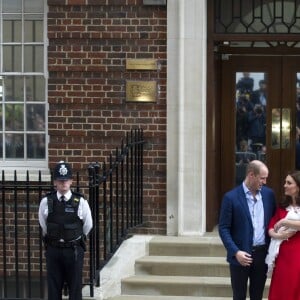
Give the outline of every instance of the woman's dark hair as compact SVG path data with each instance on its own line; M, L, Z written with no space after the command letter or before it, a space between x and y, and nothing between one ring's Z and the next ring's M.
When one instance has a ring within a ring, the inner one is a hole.
M296 183L300 191L300 171L295 170L295 171L290 172L286 175L288 176L288 175L292 177ZM292 200L291 196L286 196L281 200L283 201L280 201L279 205L281 208L285 208L292 204ZM295 200L296 200L296 204L300 206L300 196L298 193L298 195Z

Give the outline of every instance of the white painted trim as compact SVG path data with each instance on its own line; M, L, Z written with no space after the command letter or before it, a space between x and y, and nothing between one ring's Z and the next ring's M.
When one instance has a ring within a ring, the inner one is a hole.
M206 20L206 0L169 0L167 19L168 24L167 45L168 50L167 57L168 72L167 77L167 197L167 235L189 235L195 236L203 235L206 231L206 110L206 33L207 29Z

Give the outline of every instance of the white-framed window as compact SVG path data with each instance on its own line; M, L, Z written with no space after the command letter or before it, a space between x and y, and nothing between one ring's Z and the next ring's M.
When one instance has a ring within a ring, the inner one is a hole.
M1 169L46 169L48 164L48 153L47 114L48 110L47 91L47 81L48 77L47 64L47 11L46 0L0 0L0 165Z

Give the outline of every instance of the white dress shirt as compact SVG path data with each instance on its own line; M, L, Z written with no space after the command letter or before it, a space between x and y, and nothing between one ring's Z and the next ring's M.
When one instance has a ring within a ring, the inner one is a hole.
M246 185L243 182L243 186L251 218L253 226L254 233L253 236L253 246L261 245L265 244L265 236L264 215L264 210L261 193L258 191L255 197L252 194Z

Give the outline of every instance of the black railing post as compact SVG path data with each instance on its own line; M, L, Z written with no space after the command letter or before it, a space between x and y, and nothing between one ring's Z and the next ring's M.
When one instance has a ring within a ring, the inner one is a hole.
M6 215L6 202L5 193L6 189L5 180L5 174L3 169L2 171L2 184L1 182L2 188L2 214L3 218L2 231L3 236L2 239L3 259L3 277L4 275L3 284L3 297L7 298L7 262L6 257L7 259L6 242L6 226L7 222Z
M124 207L124 198L125 200L124 193L124 143L122 139L121 147L121 151L120 155L121 157L121 171L120 169L121 175L120 173L121 181L121 194L120 192L121 198L121 236L124 236L125 234L124 225L125 216Z
M113 175L112 177L113 171L112 158L112 154L110 154L110 160L109 179L109 190L110 194L109 217L109 227L110 233L109 231L110 241L110 256L113 252L113 213Z
M100 284L99 270L100 262L100 222L99 218L100 214L99 205L99 195L100 175L99 177L100 166L98 162L97 161L94 165L95 175L95 222L94 220L95 226L95 262L97 274L96 275L96 285L99 286Z
M129 151L128 153L129 145L129 135L127 131L126 138L126 229L127 231L129 227L130 217L130 199L129 194L130 190L129 179Z
M90 279L89 277L90 293L91 297L93 297L94 293L93 287L95 275L95 261L94 257L95 253L95 228L93 227L90 233L89 239L90 243ZM95 218L95 198L94 200L95 194L95 170L93 164L89 164L88 168L89 184L89 203L91 210L93 221Z
M139 202L138 199L138 150L138 144L137 133L137 129L135 129L134 134L134 209L135 207L134 214L134 225L137 225L138 223Z
M143 222L143 214L144 204L143 197L144 193L143 193L144 171L144 142L143 129L141 129L141 138L140 142L141 148L141 189L140 193L141 203L141 217L140 221L142 225Z
M115 216L116 222L116 243L118 246L119 242L119 151L117 146L116 150L115 165L115 174L116 172L115 179L115 212L116 218Z
M131 130L130 145L129 149L130 163L130 203L131 219L131 223L130 224L132 228L134 225L134 178L133 174L134 170L134 153L133 134L133 130Z
M28 298L31 298L32 296L31 283L32 276L31 278L31 261L30 232L30 195L30 190L29 183L30 185L29 176L29 171L27 171L26 176L26 214L27 218L26 223L26 230L27 236L26 234L27 244L27 282Z
M39 282L40 290L40 298L44 297L44 293L43 274L43 252L44 254L43 247L42 234L42 230L40 226L39 227L39 257L39 274L40 284ZM42 197L42 182L41 171L39 171L38 176L38 201L39 199L38 204L39 204Z
M19 276L19 250L18 231L18 208L17 185L15 185L13 193L14 201L14 213L15 217L14 222L14 229L15 249L15 269L16 287L16 297L19 298L20 285ZM14 174L14 183L18 182L17 181L17 173L15 169Z
M103 167L102 175L103 179L103 221L103 260L106 261L108 257L107 252L108 235L107 234L107 174L106 165L104 162Z

